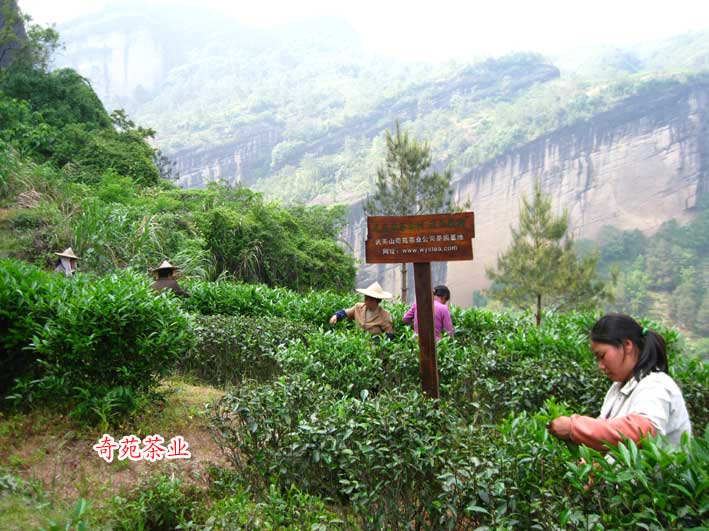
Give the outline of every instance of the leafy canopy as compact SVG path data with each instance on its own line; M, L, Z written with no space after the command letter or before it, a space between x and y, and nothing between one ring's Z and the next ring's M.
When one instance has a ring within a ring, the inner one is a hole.
M598 257L595 253L580 258L574 249L573 240L567 237L568 215L566 211L561 216L553 216L551 198L542 193L540 184L536 182L531 202L523 196L518 230L512 229L512 245L499 257L496 270L486 267L486 275L494 282L487 294L492 298L503 303L528 308L536 304L536 315L537 325L541 322L542 302L562 310L594 308L610 296L605 284L597 275L596 266Z
M387 152L385 161L377 170L376 192L367 201L364 208L367 215L414 215L450 211L452 207L450 182L452 177L449 169L442 173L434 171L426 174L432 163L431 151L428 142L421 144L414 138L409 137L408 132L402 132L397 120L394 136L390 131L386 131L386 140Z

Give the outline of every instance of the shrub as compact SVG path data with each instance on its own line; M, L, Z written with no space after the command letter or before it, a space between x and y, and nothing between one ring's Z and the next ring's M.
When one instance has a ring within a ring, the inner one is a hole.
M42 327L33 326L18 332L31 331L34 335L30 343L27 336L27 347L34 356L30 374L23 376L16 384L14 398L30 403L39 399L64 407L75 407L74 413L87 420L119 418L135 406L137 395L153 392L159 383L159 378L172 368L176 360L189 349L191 342L187 319L180 310L177 302L168 295L155 295L144 276L124 272L93 280L81 275L69 280L57 275L36 273L41 282L58 283L67 289L49 302ZM14 293L16 298L25 299L28 291Z
M300 293L284 288L270 288L264 285L239 283L225 281L213 282L194 281L186 284L191 297L183 301L184 308L193 313L200 313L204 315L234 315L239 314L257 316L273 316L305 321L315 325L325 325L332 314L339 309L351 306L354 302L352 295L346 295L328 291L315 291Z
M588 463L594 463L593 467L575 462L569 463L570 476L577 490L575 504L562 514L561 523L575 529L585 527L585 522L597 522L593 529L637 529L658 530L705 529L709 509L706 490L709 479L709 425L702 434L698 434L693 438L685 438L678 450L667 446L662 438L647 438L640 447L630 440L608 451L611 459L605 459L599 454L585 447L580 447L580 456ZM589 496L584 490L592 473L593 483Z
M191 522L194 514L202 498L200 490L193 485L185 484L179 479L162 475L158 475L147 479L126 498L117 496L113 499L114 507L114 519L111 529L130 531L141 529L156 531L172 531Z
M240 315L229 316L211 315L209 316L195 316L193 330L196 341L190 352L178 360L177 369L181 372L195 376L215 385L237 384L246 379L265 381L271 378L280 371L276 356L277 349L304 335L313 327L305 323L277 317L265 317L259 318Z
M469 447L473 432L445 402L435 405L417 393L381 393L369 401L367 391L362 391L362 399L344 398L327 386L300 378L282 379L269 385L241 387L222 399L211 418L222 447L238 469L244 471L251 483L268 484L268 477L278 477L280 485L286 489L292 486L314 495L332 497L349 504L363 527L369 529L409 529L413 522L421 529L452 529L465 507L464 485L471 477Z
M54 306L57 302L70 298L72 287L62 276L45 272L23 262L3 258L0 262L0 364L3 369L0 373L0 396L4 397L13 384L14 380L28 373L33 366L37 355L31 350L32 337L40 332L55 310Z
M301 374L305 377L331 387L350 396L358 397L362 391L377 392L388 375L383 370L383 361L379 354L378 347L370 334L357 330L349 332L322 332L309 334L305 340L294 343L278 352L278 360L284 372L290 374Z
M263 385L252 382L246 382L220 399L210 413L210 425L217 441L227 457L249 482L258 485L265 485L267 476L272 473L278 473L280 468L279 459L286 457L291 436L301 421L314 413L316 402L325 401L334 396L332 389L297 375L283 377Z
M238 485L232 488L229 495L219 500L205 512L205 525L196 524L182 526L186 530L231 529L246 530L277 529L281 531L299 531L303 530L318 531L334 531L350 529L339 517L328 509L322 499L300 491L294 486L282 490L272 483L264 493L258 493L258 502L248 489Z

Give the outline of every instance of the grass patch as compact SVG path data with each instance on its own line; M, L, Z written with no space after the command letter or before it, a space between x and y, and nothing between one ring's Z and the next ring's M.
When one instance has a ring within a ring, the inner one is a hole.
M7 477L5 483L0 482L0 529L33 529L71 520L79 500L85 500L89 507L85 517L93 520L110 509L111 499L132 490L144 480L164 474L180 478L185 483L205 484L209 464L225 462L219 449L212 439L205 415L205 404L224 394L220 390L191 383L176 378L164 381L160 389L164 399L150 403L121 426L110 428L108 432L116 441L126 435L134 434L141 438L158 433L168 442L172 436L181 435L189 443L193 458L184 460L146 462L114 459L111 463L104 462L92 448L103 434L95 428L87 428L76 424L66 417L46 410L0 417L0 478Z

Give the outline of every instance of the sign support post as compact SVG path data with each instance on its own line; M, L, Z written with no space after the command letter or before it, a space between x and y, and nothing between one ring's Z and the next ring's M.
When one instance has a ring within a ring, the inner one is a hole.
M439 398L439 382L437 366L432 287L431 278L431 261L469 260L473 259L472 240L474 236L474 212L461 213L406 216L371 216L367 217L366 263L414 263L414 279L416 296L421 384L424 394L432 398Z
M439 398L439 382L437 364L435 337L433 322L433 301L431 279L431 263L414 263L414 277L417 309L419 348L420 374L423 393L432 398Z

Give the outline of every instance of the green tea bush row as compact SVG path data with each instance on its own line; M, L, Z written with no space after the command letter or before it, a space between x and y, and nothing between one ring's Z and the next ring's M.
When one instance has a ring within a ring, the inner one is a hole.
M359 397L363 390L373 394L385 389L393 389L405 383L408 387L418 388L418 356L412 349L413 343L408 341L403 349L401 344L382 338L374 338L369 334L357 329L338 331L322 331L311 333L302 341L294 343L278 352L278 362L286 374L299 374L312 380L329 386L342 393L352 397Z
M0 291L3 302L3 338L8 337L6 357L22 355L22 363L6 378L15 381L10 398L26 404L41 402L65 407L86 420L104 420L125 413L136 405L135 399L142 394L149 394L158 386L160 377L166 374L190 347L192 340L186 315L180 310L179 303L167 294L157 295L151 290L146 277L125 271L100 278L90 278L80 274L73 278L67 278L13 261L2 261L0 272L9 282L3 283Z
M41 331L47 321L54 313L54 305L59 301L69 299L72 287L62 276L49 274L24 262L14 260L4 259L0 261L0 364L3 369L0 373L0 396L6 397L15 379L29 373L37 356L30 350L33 337Z
M210 486L206 489L193 483L165 475L157 475L142 482L125 495L115 497L101 516L95 519L95 529L103 528L130 531L141 529L156 531L171 531L177 529L188 531L236 530L257 531L265 529L276 529L284 531L335 531L347 529L341 519L329 510L321 499L300 491L294 486L287 489L279 489L273 483L261 492L255 493L227 470L211 467L207 471L210 477ZM203 502L209 498L209 505Z
M197 377L213 385L222 386L238 384L245 379L267 381L281 370L275 354L282 347L303 336L313 327L306 323L278 317L255 317L244 315L195 315L193 321L194 345L186 355L178 360L176 368L179 372Z
M304 321L318 325L325 325L332 314L339 309L349 307L362 298L356 294L345 294L328 291L313 291L306 293L300 293L284 288L271 288L261 284L248 284L225 281L211 282L193 281L186 284L191 296L182 302L184 307L188 312L206 315L231 315L272 316Z
M279 379L271 384L240 387L224 397L212 412L212 422L221 445L235 466L254 484L267 484L270 476L276 477L284 488L293 485L311 494L335 499L350 506L364 529L409 529L412 523L427 529L451 528L464 509L463 486L472 473L464 447L472 432L444 402L437 409L417 393L381 393L370 400L364 391L360 400L343 396L330 388L300 377Z
M609 451L610 459L605 459L599 454L585 447L579 447L579 454L585 463L594 463L593 468L578 461L569 463L570 477L580 493L591 482L590 494L580 497L579 502L561 514L561 522L572 528L587 528L600 531L611 529L644 529L656 531L689 529L694 530L705 529L709 518L709 425L702 434L695 431L694 438L685 438L678 449L671 448L661 439L651 438L645 439L640 447L630 440ZM585 522L595 522L593 527L586 526Z

